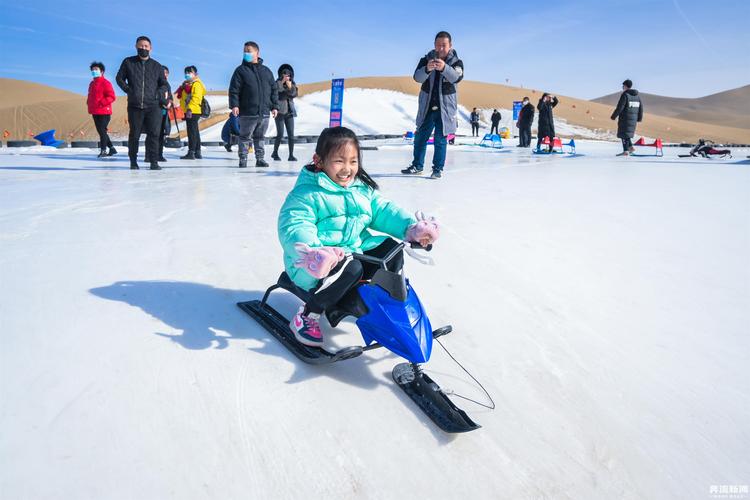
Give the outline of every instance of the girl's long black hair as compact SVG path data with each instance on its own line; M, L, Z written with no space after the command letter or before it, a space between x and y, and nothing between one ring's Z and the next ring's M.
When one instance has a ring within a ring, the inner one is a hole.
M328 157L347 143L353 143L357 150L358 160L358 170L355 177L359 179L365 184L375 190L379 189L378 185L363 168L362 154L359 142L355 133L348 128L339 126L324 129L321 133L317 141L315 152L322 162L325 162ZM317 171L317 167L314 163L310 163L305 167L311 171Z

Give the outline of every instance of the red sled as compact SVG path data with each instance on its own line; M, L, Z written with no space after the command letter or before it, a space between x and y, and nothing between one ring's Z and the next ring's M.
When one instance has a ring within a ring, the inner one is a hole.
M643 137L641 137L632 145L634 146L651 147L655 147L655 155L634 154L634 156L650 156L663 157L663 143L661 138L657 138L654 142L650 144L646 143Z

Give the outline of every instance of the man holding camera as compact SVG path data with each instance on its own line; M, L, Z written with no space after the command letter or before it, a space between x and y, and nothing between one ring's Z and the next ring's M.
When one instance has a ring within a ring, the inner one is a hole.
M463 78L464 65L453 48L451 35L445 31L440 31L435 38L435 48L420 60L414 74L414 80L422 84L419 96L419 107L416 122L417 130L414 140L414 149L412 165L400 171L405 174L417 175L423 172L427 143L434 129L434 150L432 179L441 178L446 156L448 134L455 134L457 127L457 85Z

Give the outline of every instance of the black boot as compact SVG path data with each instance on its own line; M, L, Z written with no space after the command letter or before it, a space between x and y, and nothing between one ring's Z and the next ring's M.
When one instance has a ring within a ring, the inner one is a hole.
M258 167L269 167L269 165L266 161L262 159L258 159L255 166Z
M245 156L239 158L239 168L246 168L247 166L247 157Z
M117 154L117 150L112 146L110 146L108 152L107 156L113 156Z
M150 170L160 170L163 168L156 162L151 162L150 165Z
M224 144L224 147L227 152L232 152L231 145L232 144Z
M292 162L297 161L297 158L290 154L289 158L288 156L288 161Z
M274 151L271 156L271 158L275 161L281 161L281 159L279 156L277 151Z
M102 149L97 157L98 158L103 158L108 156L106 150Z
M130 169L136 170L140 168L135 160L131 160L130 163Z
M167 160L162 156L160 156L158 160L158 161L163 162L167 162Z
M196 158L195 154L191 151L188 151L188 153L180 158L182 160L195 160Z
M203 159L202 154L200 149L199 149L194 153L195 159Z

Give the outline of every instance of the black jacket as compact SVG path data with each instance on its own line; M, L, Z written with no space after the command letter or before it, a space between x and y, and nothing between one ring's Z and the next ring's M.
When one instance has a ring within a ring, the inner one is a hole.
M519 112L518 123L519 128L527 128L532 126L535 110L534 106L530 102L523 106Z
M241 116L257 116L266 117L272 109L279 110L278 97L278 91L275 79L271 70L263 64L263 60L259 59L258 63L244 62L236 68L231 78L228 94L230 109L238 106Z
M543 137L547 136L551 139L555 137L554 121L552 109L558 104L558 99L555 96L550 103L545 102L541 98L536 108L539 110L538 129L538 137Z
M128 95L128 108L147 109L160 106L167 102L164 93L169 91L169 86L164 74L163 66L155 60L151 58L144 61L137 56L132 56L124 59L116 76L116 84Z
M643 117L643 106L637 90L633 89L629 89L622 93L616 108L612 114L611 119L618 118L618 126L617 137L622 139L634 137L637 122L641 122Z
M472 111L470 115L470 122L473 124L478 124L480 120L480 116L478 112L476 112Z
M499 112L493 112L493 114L491 116L491 123L494 125L498 125L501 119L501 113Z

